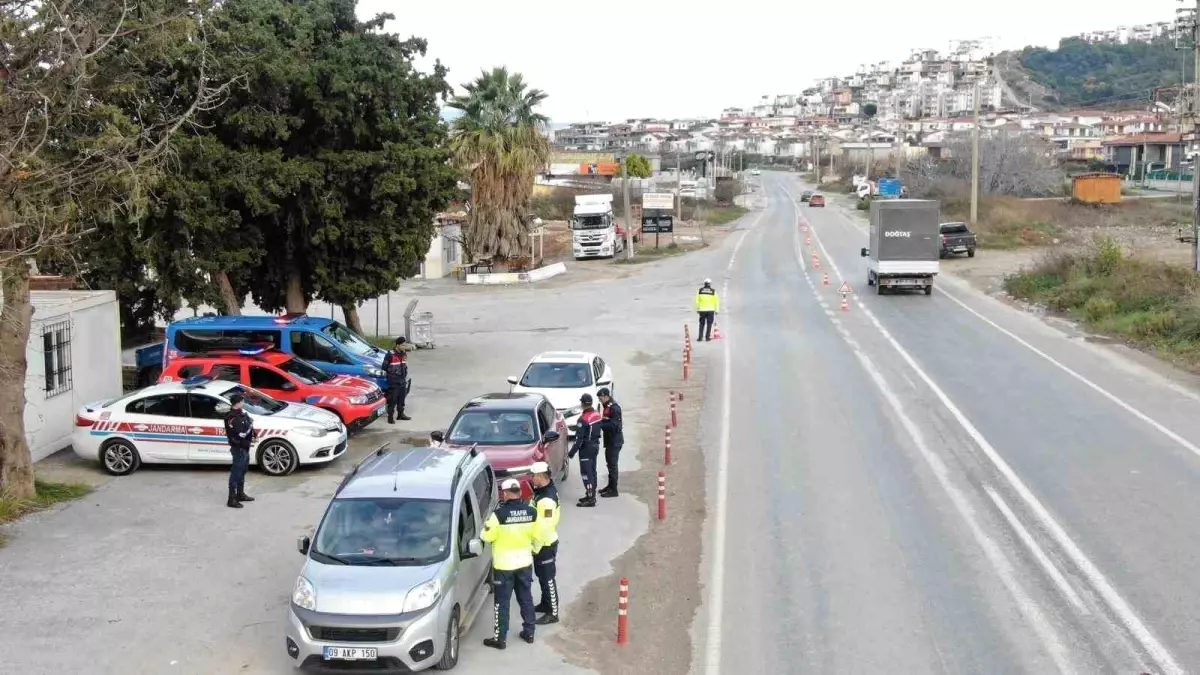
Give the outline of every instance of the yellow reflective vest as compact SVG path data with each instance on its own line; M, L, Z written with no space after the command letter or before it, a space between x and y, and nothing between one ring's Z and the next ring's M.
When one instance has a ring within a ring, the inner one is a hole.
M536 523L538 541L542 547L550 546L558 541L557 529L560 519L560 510L557 489L552 482L535 491L531 504L536 511L537 517Z
M698 292L696 299L696 312L719 312L719 298L715 290L710 286L703 286Z
M485 541L492 544L494 569L504 571L516 570L533 565L533 553L541 549L541 545L537 538L536 512L530 504L517 500L502 503L486 520L481 538Z

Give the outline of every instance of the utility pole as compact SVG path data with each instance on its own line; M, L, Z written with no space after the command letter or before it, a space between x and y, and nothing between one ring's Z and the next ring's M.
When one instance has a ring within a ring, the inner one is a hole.
M1175 105L1181 132L1191 126L1191 144L1195 145L1200 139L1200 106L1200 58L1200 0L1196 0L1195 7L1182 6L1176 9L1175 34L1175 49L1180 50L1189 50L1193 52L1193 77L1190 86L1184 79L1181 83ZM1200 156L1192 161L1193 180L1192 193L1193 206L1192 221L1192 262L1193 270L1200 272ZM1188 135L1185 133L1181 135L1181 148L1186 158L1186 145L1182 139ZM1182 171L1182 157L1179 171Z
M677 183L675 192L677 209L676 216L676 221L677 223L682 221L682 209L681 186L682 177L681 168L681 151L677 148L676 153L677 167L676 171Z
M973 227L977 224L978 214L980 155L980 90L978 76L975 81L973 91L974 117L972 133L972 167L971 190L970 223Z
M623 153L621 157L621 170L623 185L623 203L626 225L626 258L631 261L634 257L633 226L633 218L630 205L627 165L627 154Z

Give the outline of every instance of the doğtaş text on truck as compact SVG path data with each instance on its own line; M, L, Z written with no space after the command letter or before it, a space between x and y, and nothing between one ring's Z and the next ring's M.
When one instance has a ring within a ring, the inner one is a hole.
M571 222L573 255L576 260L594 257L612 257L625 250L625 232L616 221L612 208L613 194L589 194L587 195L576 195L574 212ZM634 230L634 241L638 230Z
M940 206L937 201L923 200L893 199L872 201L870 208L870 222L868 247L861 249L861 255L868 259L868 285L876 286L878 294L883 294L886 289L902 289L923 290L927 296L932 294L934 277L938 273L941 248L939 225Z

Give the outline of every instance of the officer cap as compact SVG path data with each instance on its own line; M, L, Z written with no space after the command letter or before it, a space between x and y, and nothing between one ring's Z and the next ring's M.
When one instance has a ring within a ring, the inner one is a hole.
M395 343L393 344L400 345L401 345L406 343L406 339L404 336L400 336L395 339Z
M593 404L593 399L591 395L585 392L580 398L580 402L585 405Z
M501 490L506 492L513 491L520 491L520 484L516 479L509 478L502 481L501 486Z
M606 387L597 390L597 396L611 397L611 391Z
M705 278L703 283L705 286L709 286L712 283L710 278Z
M537 474L548 474L550 470L548 463L544 462L536 462L532 464L531 469L532 473Z
M238 393L234 393L229 396L229 401L231 405L235 405L244 402L244 397Z

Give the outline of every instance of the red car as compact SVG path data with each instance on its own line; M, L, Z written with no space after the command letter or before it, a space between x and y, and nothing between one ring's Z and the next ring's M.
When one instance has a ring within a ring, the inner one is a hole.
M809 198L808 202L810 207L825 207L825 199L823 195L818 194L814 194Z
M566 421L543 395L534 393L493 393L474 398L462 407L445 433L433 432L430 437L444 448L466 450L476 444L492 465L499 486L501 478L515 478L521 483L523 499L532 498L531 473L532 464L539 461L548 462L555 481L560 483L566 479L569 469Z
M261 391L278 400L310 404L337 414L348 430L358 431L385 413L386 403L382 392L374 382L354 376L329 374L304 360L286 353L261 347L183 355L172 360L159 378L159 382L181 381L198 375L207 375L215 379L237 382Z

